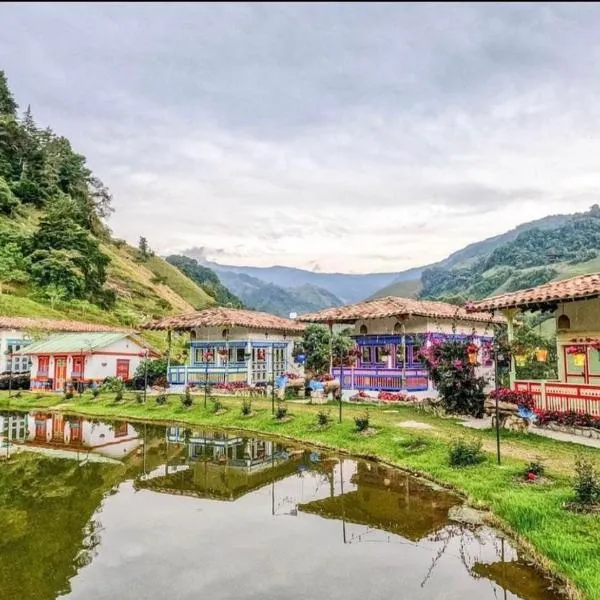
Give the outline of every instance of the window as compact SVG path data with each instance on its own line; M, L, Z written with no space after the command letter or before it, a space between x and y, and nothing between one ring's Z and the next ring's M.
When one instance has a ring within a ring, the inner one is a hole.
M243 348L236 348L236 362L245 362L245 349Z
M215 363L215 353L212 349L208 348L194 348L194 363L204 363L206 362L211 363Z
M360 335L367 335L368 331L368 329L366 325L362 325L360 328L359 333L360 331Z
M389 355L389 350L384 346L379 346L375 347L375 362L380 363L388 362L387 361L387 359Z
M370 363L371 361L371 348L366 346L362 346L361 349L361 361L364 363Z
M38 370L37 375L42 376L47 376L49 371L49 356L39 356L38 359Z
M558 317L557 324L557 328L562 330L569 329L570 329L570 318L566 315L563 314Z

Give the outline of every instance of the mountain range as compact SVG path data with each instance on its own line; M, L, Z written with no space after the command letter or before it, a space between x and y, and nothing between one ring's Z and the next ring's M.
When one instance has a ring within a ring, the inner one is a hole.
M596 204L584 213L550 215L518 226L502 234L473 243L451 254L442 261L393 273L353 274L316 272L283 266L259 267L224 265L206 260L204 248L192 248L182 253L216 272L223 283L247 306L287 316L291 312L303 313L371 298L389 296L440 298L458 302L471 298L480 298L495 293L537 285L550 280L600 270L600 260L596 251L600 251L600 208Z

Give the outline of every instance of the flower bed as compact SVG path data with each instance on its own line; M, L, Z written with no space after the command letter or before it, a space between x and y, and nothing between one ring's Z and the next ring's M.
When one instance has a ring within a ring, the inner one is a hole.
M546 425L551 423L571 427L577 427L594 428L600 430L600 417L596 417L583 412L571 411L564 412L558 411L548 411L540 409L535 411L538 418L538 425Z
M360 391L349 399L352 401L389 403L408 402L413 402L416 400L416 396L406 394L401 392L397 393L382 391L380 391L376 397L370 395L364 391Z
M532 411L535 409L535 400L530 392L512 390L508 388L499 388L490 392L490 397L494 400L498 399L499 402L504 402L516 405Z

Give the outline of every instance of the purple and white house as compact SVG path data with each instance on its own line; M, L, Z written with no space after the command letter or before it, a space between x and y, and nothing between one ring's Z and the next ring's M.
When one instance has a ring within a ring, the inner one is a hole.
M435 390L423 363L419 357L419 351L423 345L429 345L436 340L461 339L472 341L478 348L479 374L487 378L489 387L494 386L494 364L491 350L494 338L494 325L505 320L485 313L467 313L464 308L442 302L418 300L395 297L388 297L329 309L297 317L299 321L324 324L330 327L344 325L352 327L358 355L353 365L333 364L331 374L341 382L344 397L351 396L354 391L364 391L377 393L381 391L404 392L432 395Z

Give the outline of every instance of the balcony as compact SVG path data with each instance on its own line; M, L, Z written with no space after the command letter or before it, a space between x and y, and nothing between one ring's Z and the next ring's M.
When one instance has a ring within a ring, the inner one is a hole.
M557 381L523 380L517 380L514 385L515 391L522 391L531 393L536 403L536 408L543 410L565 412L572 411L581 412L600 417L600 386L568 383Z
M224 367L209 366L207 371L206 367L191 366L184 365L182 366L171 366L168 371L168 380L171 385L192 384L198 384L202 385L207 382L212 385L220 383L247 381L247 367L244 365L231 365Z
M413 392L418 391L424 391L428 389L428 379L427 370L420 368L406 368L405 372L401 369L350 367L343 367L343 382L342 378L342 369L334 366L332 375L341 381L342 389L347 389L381 391L390 391L394 392L403 391ZM403 375L406 379L403 386Z

